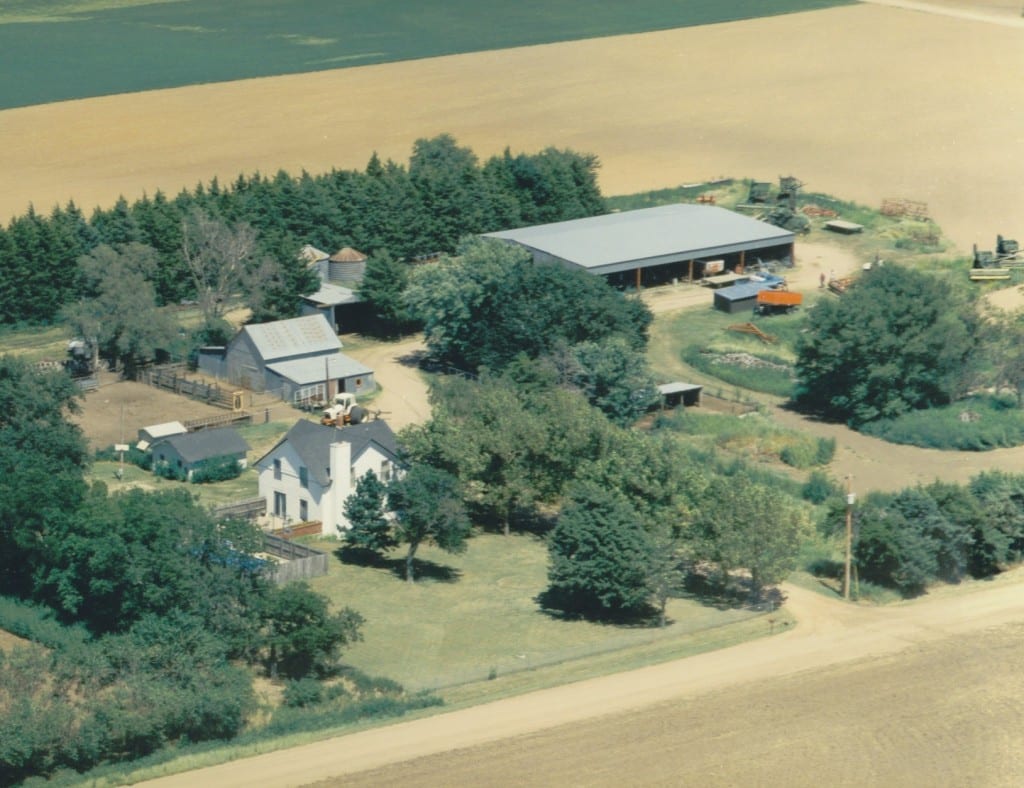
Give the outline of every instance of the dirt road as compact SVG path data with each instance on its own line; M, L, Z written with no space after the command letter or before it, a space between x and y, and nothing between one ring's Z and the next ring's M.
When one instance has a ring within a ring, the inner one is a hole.
M363 348L346 348L345 353L373 369L381 390L369 406L373 410L382 410L382 416L396 432L403 427L424 422L431 415L426 382L417 365L418 357L426 350L421 336L388 343L375 343Z
M1024 627L1024 586L1005 578L960 594L881 609L847 606L793 586L784 588L799 623L792 631L718 652L538 692L425 719L398 724L154 781L153 786L287 786L346 776L345 785L355 784L349 775L444 752L443 758L367 775L363 784L394 784L415 778L417 784L565 784L557 778L562 749L534 759L531 748L549 737L566 735L551 728L588 724L608 746L603 752L583 738L576 760L588 768L605 764L592 781L584 773L569 781L578 784L641 784L645 770L673 763L664 752L646 762L633 754L643 739L627 721L648 718L648 724L671 731L681 708L726 710L719 698L733 698L733 708L746 709L770 725L787 726L808 710L827 708L838 691L841 703L856 701L864 688L873 688L877 702L891 695L894 705L877 707L871 703L851 711L850 726L885 719L885 730L905 730L937 705L952 707L951 698L956 697L954 729L943 740L927 741L920 737L875 741L872 745L898 764L905 756L920 764L931 762L909 749L913 744L952 769L945 784L977 784L971 774L955 771L976 761L968 747L983 746L972 726L985 722L988 733L993 700L1001 697L997 709L1010 712L1003 735L987 741L990 748L1004 748L996 765L1011 775L1024 775L1024 755L1014 733L1024 716L1024 687L1015 656ZM744 766L746 754L736 741L709 724L672 737L676 759L684 763L692 757L717 763L722 770ZM802 721L807 739L795 741L771 728L748 730L759 751L802 777L786 784L820 784L821 775L803 772L802 759L821 730ZM525 756L525 771L505 771L463 749L501 741L499 750ZM967 668L973 657L989 658L971 680L984 690L972 697L951 667ZM816 689L791 708L786 698L805 684ZM447 768L468 759L473 766L458 779ZM832 741L835 754L845 751L846 742ZM989 651L979 645L979 636L996 647ZM993 683L992 669L1007 683ZM764 741L777 743L765 753Z

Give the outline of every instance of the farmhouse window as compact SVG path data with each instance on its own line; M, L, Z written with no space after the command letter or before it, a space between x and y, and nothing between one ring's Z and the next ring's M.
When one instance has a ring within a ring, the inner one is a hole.
M275 459L273 462L273 477L275 481L280 481L282 477L282 468L280 459Z
M300 499L299 504L299 518L301 522L308 522L309 518L308 509L308 502L304 499Z
M387 482L391 480L392 471L391 464L388 460L384 460L381 464L380 477L383 482Z
M282 492L274 492L274 515L281 517L285 517L287 513L286 495Z
M300 486L304 489L308 489L308 469L304 466L299 467L299 480Z

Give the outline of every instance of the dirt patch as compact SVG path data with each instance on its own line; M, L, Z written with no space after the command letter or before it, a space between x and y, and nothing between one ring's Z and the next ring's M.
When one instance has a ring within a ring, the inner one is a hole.
M380 392L367 404L371 411L381 410L381 416L396 432L404 427L425 422L431 416L426 379L418 366L426 350L422 337L417 336L394 342L374 343L353 347L346 344L344 352L374 370L374 377L380 386Z
M31 201L40 212L72 198L85 209L161 189L170 194L215 176L228 183L239 173L363 168L374 150L383 158L406 161L415 138L449 132L484 158L505 149L536 151L552 145L597 153L603 164L599 179L606 194L619 194L704 180L724 174L774 181L781 173L799 176L810 188L877 206L890 196L921 200L962 250L1002 233L1014 238L1024 209L1018 162L1024 159L1024 80L1024 49L1019 28L877 5L856 4L835 9L734 23L291 76L62 103L0 112L0 218L22 213Z
M144 384L128 381L118 381L104 384L97 390L87 394L81 404L81 412L72 419L80 426L93 449L105 448L122 441L131 444L136 443L138 428L173 421L182 421L210 415L220 415L228 411L168 391Z

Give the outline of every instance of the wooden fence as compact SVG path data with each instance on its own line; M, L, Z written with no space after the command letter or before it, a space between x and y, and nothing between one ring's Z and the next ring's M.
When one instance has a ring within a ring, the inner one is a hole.
M185 365L178 364L144 369L139 376L139 380L150 385L172 391L215 406L238 411L241 406L240 392L223 388L216 384L188 378Z
M264 534L264 552L283 561L267 567L267 575L277 584L283 584L291 581L327 575L329 558L327 554L309 547L269 534Z
M216 519L254 519L266 513L266 500L262 496L219 505L213 508L213 514Z
M247 411L232 411L231 413L219 414L187 420L181 422L188 432L194 432L205 429L243 424L252 423L253 419L253 415Z

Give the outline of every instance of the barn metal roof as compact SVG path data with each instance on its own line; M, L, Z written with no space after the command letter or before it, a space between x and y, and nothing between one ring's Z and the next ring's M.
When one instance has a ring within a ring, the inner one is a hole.
M792 232L717 206L690 204L669 205L490 233L485 236L517 243L529 249L599 274L606 274L680 261L710 257L792 243L795 237Z
M372 374L372 370L361 363L339 352L335 354L283 361L266 365L267 369L299 385L306 385L324 381L325 378L336 379Z
M248 334L264 362L290 358L295 356L341 350L342 345L324 315L318 314L260 324L247 325L241 330Z

